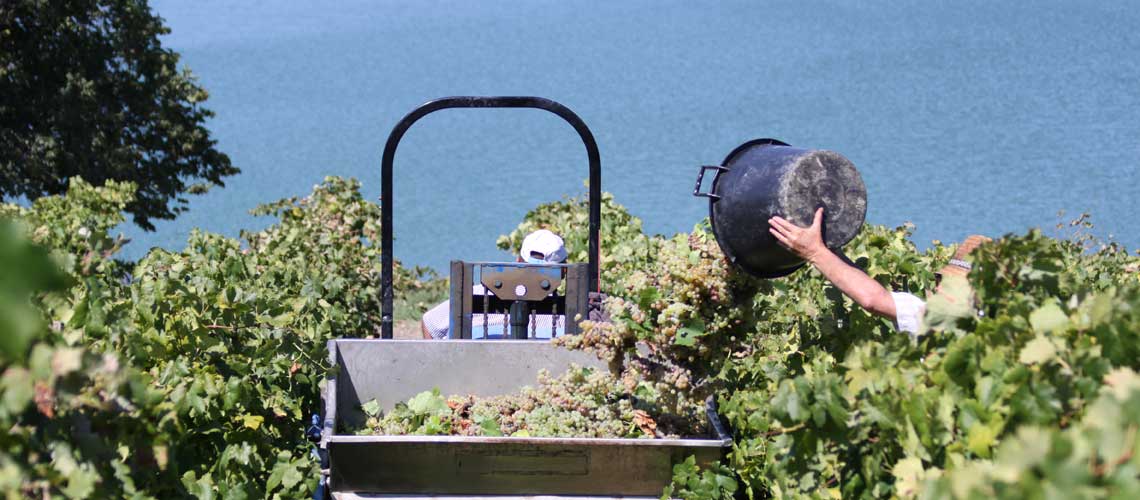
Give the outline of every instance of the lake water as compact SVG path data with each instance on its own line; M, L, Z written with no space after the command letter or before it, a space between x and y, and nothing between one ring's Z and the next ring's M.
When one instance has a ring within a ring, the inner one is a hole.
M795 145L840 151L859 167L868 189L870 223L916 223L915 242L953 241L975 232L993 235L1055 225L1059 212L1092 212L1100 234L1136 248L1140 241L1140 10L1133 1L830 1L478 1L453 0L300 2L159 0L152 5L174 31L166 40L212 94L207 106L218 113L210 125L221 147L243 171L223 188L193 199L190 212L148 234L126 227L134 241L126 256L138 257L153 245L180 250L191 227L232 235L270 223L246 214L255 204L306 193L327 174L357 177L372 200L380 193L380 155L389 130L404 114L428 99L451 95L537 95L557 100L577 112L592 129L601 149L603 186L645 221L647 231L666 233L688 230L707 213L707 202L690 196L698 165L718 163L736 145L756 137L775 137ZM443 269L448 259L502 259L493 242L538 203L581 192L587 173L585 151L573 130L555 116L532 110L450 110L431 115L414 126L401 144L395 167L396 258Z

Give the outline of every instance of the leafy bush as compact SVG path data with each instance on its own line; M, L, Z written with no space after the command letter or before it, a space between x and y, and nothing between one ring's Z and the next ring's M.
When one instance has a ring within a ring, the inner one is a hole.
M105 221L91 212L101 206L118 207L127 185L95 190L80 182L73 182L75 220L61 221L63 229L37 225L41 214L68 213L64 199L42 197L31 211L5 206L0 214L0 339L0 373L0 425L6 430L0 437L0 489L9 498L63 495L74 498L137 496L135 479L145 477L155 464L155 455L150 453L153 435L146 432L151 410L162 401L162 394L152 389L148 375L123 364L115 353L88 346L79 325L90 325L93 334L101 330L100 318L105 312L76 311L76 297L104 288L102 272L112 265L98 251L109 241L91 233L89 228L119 218L117 212ZM54 251L27 238L29 231L41 240L55 242L77 253Z
M654 248L628 268L610 264L617 274L603 274L612 323L585 323L583 335L561 340L569 346L594 350L626 379L650 383L673 398L677 412L694 407L705 395L716 394L736 438L724 467L701 470L691 463L678 464L671 494L694 498L745 496L808 497L910 497L920 494L924 479L941 477L944 470L955 488L930 490L944 497L1001 491L1012 497L1041 490L999 485L999 479L979 479L975 491L960 485L971 472L953 473L959 467L985 468L1003 442L1017 443L1021 433L1066 428L1082 418L1114 369L1137 369L1140 328L1134 312L1140 304L1137 258L1115 245L1104 245L1089 237L1087 215L1069 224L1078 231L1068 239L1047 238L1037 231L1003 238L976 251L976 270L966 282L947 279L940 294L934 294L934 271L946 263L954 248L938 244L921 253L909 242L910 228L867 227L845 248L845 254L886 287L930 296L924 334L916 341L895 332L890 322L864 312L810 268L779 280L757 281L738 274L725 262L706 225L670 239L625 234L611 243L610 254L640 255L640 248ZM1094 482L1052 477L1046 486L1065 492L1097 491L1127 496L1131 482L1105 479L1096 466L1121 459L1095 456L1084 474ZM586 220L583 200L537 208L520 227L578 227L563 221ZM1040 474L1050 463L1029 463L1000 481L1020 484ZM1122 473L1135 482L1136 470L1120 467ZM627 240L634 251L621 249ZM1085 460L1091 451L1074 455Z
M73 286L38 292L32 304L40 310L40 323L31 322L37 344L12 343L13 360L28 359L28 366L4 365L8 437L4 438L3 485L19 485L7 491L60 493L73 497L125 497L215 496L229 498L306 497L318 474L302 432L307 416L319 410L319 385L328 369L325 343L331 337L376 335L379 331L379 207L362 199L357 182L329 178L305 198L284 200L257 208L254 213L276 216L279 222L262 231L242 234L243 241L195 231L181 253L156 249L133 266L112 259L122 240L109 237L134 189L129 183L96 188L76 179L67 196L39 198L30 208L3 207L4 218L19 220L33 240L48 248ZM415 287L417 271L399 269L396 287Z
M613 324L586 323L584 335L566 342L596 351L610 361L625 359L624 376L653 381L663 390L673 387L680 406L697 402L706 394L717 394L721 410L733 429L735 441L725 469L701 471L680 467L673 494L695 498L736 494L785 497L909 497L920 493L913 471L919 469L930 475L970 461L989 459L999 444L1027 425L1063 428L1082 416L1113 368L1138 369L1140 284L1136 272L1137 259L1114 245L1088 249L1087 242L1046 238L1036 231L1002 239L978 249L969 283L948 278L940 293L929 298L925 333L917 342L895 331L887 321L867 314L810 269L779 280L753 281L731 270L704 226L690 234L667 241L647 271L633 273L607 304ZM908 242L909 228L890 229L868 226L845 253L884 285L923 294L933 290L933 275L953 250L939 245L920 253ZM723 486L739 480L741 491Z
M671 238L644 235L636 219L608 197L604 206L603 277L611 323L584 322L585 333L559 342L594 351L609 362L618 385L652 394L660 425L697 418L704 396L714 396L735 437L725 461L703 469L691 460L676 464L674 483L665 493L686 498L777 497L912 497L1135 496L1140 356L1140 260L1115 245L1101 245L1085 236L1057 240L1033 231L980 246L968 281L948 278L935 295L933 272L947 261L954 248L938 244L920 253L909 240L910 228L867 227L844 251L881 284L929 297L923 334L914 340L859 308L810 268L778 280L754 280L730 268L705 224ZM74 179L68 196L40 198L30 207L0 206L0 393L0 488L11 496L298 498L307 496L318 471L300 431L308 413L316 410L326 365L325 341L332 336L375 335L379 330L377 207L361 199L356 182L329 178L308 196L261 206L256 212L278 218L272 227L234 239L195 231L183 252L155 250L135 264L113 259L123 240L108 236L131 199L133 185L112 183L98 189ZM585 260L585 202L572 198L536 208L500 245L509 249L532 228L547 227L562 233L579 260ZM443 432L445 398L431 394L407 404L409 422ZM450 424L517 433L511 422L489 422L472 404ZM429 295L444 288L417 280L423 270L400 268L397 288ZM552 429L577 425L539 412ZM639 421L624 408L622 422Z
M979 459L954 464L954 469L945 474L936 469L924 470L920 460L905 459L896 466L901 490L913 491L926 478L924 498L1000 498L1004 499L1043 498L1053 495L1075 498L1140 498L1140 440L1136 434L1140 424L1140 376L1130 369L1122 368L1109 373L1097 399L1088 407L1083 418L1063 430L1040 426L1023 426L999 445L993 460Z

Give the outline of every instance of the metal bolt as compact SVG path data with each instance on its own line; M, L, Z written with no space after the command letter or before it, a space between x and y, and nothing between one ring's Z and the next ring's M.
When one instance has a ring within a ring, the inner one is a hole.
M540 286L543 290L547 290L549 289L551 285L549 281L544 279L540 282Z
M494 283L494 287L498 289L498 288L502 288L503 284L504 283L500 280L496 280Z

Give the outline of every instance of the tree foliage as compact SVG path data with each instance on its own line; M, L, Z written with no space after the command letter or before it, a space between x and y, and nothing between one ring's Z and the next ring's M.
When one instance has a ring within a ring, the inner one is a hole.
M137 192L126 208L138 225L151 230L155 219L171 219L186 209L185 194L196 194L223 183L223 178L238 173L227 156L219 151L204 124L213 114L202 106L208 95L189 72L178 67L179 54L163 47L159 37L170 31L144 0L7 0L0 3L0 200L22 196L31 199L66 192L70 178L82 178L98 186L112 180L134 182Z

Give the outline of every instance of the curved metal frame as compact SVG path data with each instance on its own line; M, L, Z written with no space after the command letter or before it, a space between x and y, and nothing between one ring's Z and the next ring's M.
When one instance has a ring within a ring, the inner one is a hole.
M595 139L585 123L572 111L560 103L540 97L514 96L481 97L475 96L456 96L443 98L427 102L409 113L394 126L387 140L383 154L382 165L381 223L382 231L382 338L391 339L393 335L393 252L392 245L393 183L392 172L395 153L400 140L411 126L426 115L443 109L456 108L530 108L546 110L562 118L577 131L587 150L589 165L589 290L599 290L600 233L600 202L601 198L600 155Z

